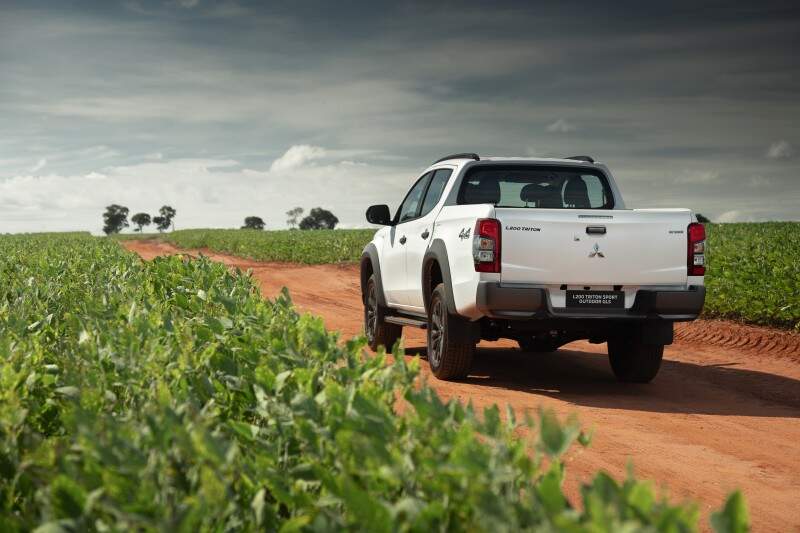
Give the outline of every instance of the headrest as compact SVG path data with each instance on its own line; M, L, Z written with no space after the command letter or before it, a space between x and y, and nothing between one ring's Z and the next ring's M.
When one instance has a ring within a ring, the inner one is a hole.
M548 185L544 186L538 183L529 183L522 188L520 192L520 199L525 202L536 202L552 196L555 191L554 187Z
M463 202L469 204L479 204L488 203L495 204L499 202L500 198L500 188L499 183L496 179L485 177L476 184L467 182L463 195Z
M588 195L588 189L586 184L582 178L578 177L573 177L568 180L564 190L564 202L565 206L577 208L589 208L591 207Z

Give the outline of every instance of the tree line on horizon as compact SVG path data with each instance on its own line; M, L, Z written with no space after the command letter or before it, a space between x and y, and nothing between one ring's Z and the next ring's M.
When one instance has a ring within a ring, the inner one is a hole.
M331 212L320 207L312 208L307 216L303 217L304 209L301 207L296 207L286 212L288 218L286 222L290 229L310 230L323 229L334 229L340 220ZM263 230L265 226L265 222L261 217L255 216L249 216L244 219L244 224L240 229L246 229Z
M320 207L312 208L307 216L303 217L304 210L301 206L286 211L287 218L286 222L290 229L310 230L323 229L334 229L339 222L338 218L330 211ZM159 216L151 217L148 213L140 212L133 215L130 221L137 227L133 230L141 233L144 227L153 223L158 231L162 232L170 228L174 231L174 218L177 210L165 204L159 211ZM106 207L106 211L103 215L104 223L103 231L108 235L118 233L123 229L129 227L128 218L129 208L117 204L113 204ZM258 216L247 216L241 229L263 230L265 226L265 220ZM709 219L698 212L696 216L699 223L710 223Z
M300 207L296 207L286 212L289 229L311 230L322 229L334 229L340 220L330 211L320 207L312 208L307 216L303 217L304 209ZM177 211L169 205L163 205L159 211L159 216L151 217L148 213L140 212L133 215L130 220L135 226L134 231L142 233L144 227L154 223L158 231L162 232L170 228L174 231L174 219ZM130 226L128 220L129 208L117 204L113 204L106 207L103 217L104 223L103 230L106 235L115 234ZM241 229L263 230L265 226L264 220L257 216L249 216L244 219L244 224Z
M160 233L171 227L174 231L174 218L176 214L176 210L170 206L164 205L159 210L159 216L152 217L147 213L141 212L134 214L131 218L131 222L137 226L134 231L142 232L144 226L154 223ZM127 207L116 204L106 206L106 210L103 215L104 225L103 230L106 235L119 233L123 229L129 227L128 216L129 210Z

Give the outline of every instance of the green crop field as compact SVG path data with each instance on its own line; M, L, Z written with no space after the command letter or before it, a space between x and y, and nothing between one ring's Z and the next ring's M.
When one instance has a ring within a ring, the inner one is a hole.
M766 223L707 224L708 243L707 296L704 313L705 318L725 318L757 324L800 330L800 222L770 222ZM204 248L260 260L323 263L357 261L364 247L372 237L374 230L296 231L183 230L162 235L128 236L122 238L159 238L185 248Z
M275 261L316 264L358 261L365 246L371 239L376 230L348 230L344 229L307 231L293 230L269 231L225 229L193 229L177 231L160 235L146 235L140 238L159 238L182 248L206 248L216 251L264 261ZM126 234L123 238L137 238Z
M704 316L727 318L758 324L800 329L800 222L770 222L766 223L706 224L709 262L706 279L707 295Z
M440 400L432 389L417 381L417 362L365 356L363 338L342 343L313 316L299 316L286 296L264 301L250 277L204 259L163 258L144 263L111 240L77 234L0 236L0 531L219 531L240 530L299 531L502 530L618 531L623 530L694 531L698 514L694 505L674 506L654 495L649 485L631 478L619 483L601 473L586 483L580 504L573 507L561 492L563 465L558 458L574 440L586 441L573 421L562 422L542 411L523 440L511 416L502 419L496 407L477 414L468 406ZM735 492L711 522L718 531L743 531L747 520L741 495Z

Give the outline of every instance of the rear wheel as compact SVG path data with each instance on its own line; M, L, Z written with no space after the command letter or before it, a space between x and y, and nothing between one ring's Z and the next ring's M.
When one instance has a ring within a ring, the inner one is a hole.
M471 324L465 319L448 313L446 302L444 284L439 284L435 288L431 297L428 314L427 345L428 360L433 373L438 379L448 380L466 377L470 369L475 348L475 341L472 334Z
M386 311L384 307L380 306L378 300L377 285L374 273L369 279L367 284L364 311L364 328L369 347L375 352L382 344L388 351L393 349L394 345L401 336L402 332L402 326L385 322Z
M623 338L624 339L612 339L608 341L608 352L610 364L614 373L618 380L626 382L643 383L648 383L656 376L660 368L663 355L664 345L658 344L647 344Z

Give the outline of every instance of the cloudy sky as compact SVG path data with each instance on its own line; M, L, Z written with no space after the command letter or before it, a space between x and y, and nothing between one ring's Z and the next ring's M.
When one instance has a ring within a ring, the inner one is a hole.
M295 206L333 209L346 227L363 226L364 209L371 203L397 204L420 170L446 152L473 151L487 155L591 155L611 166L630 207L689 207L720 221L800 219L800 10L792 2L680 3L621 2L611 10L599 2L408 3L296 1L248 2L241 0L0 1L0 232L101 229L103 207L113 202L153 214L164 203L177 208L177 227L236 227L248 215L261 215L272 228L285 227L284 211Z

